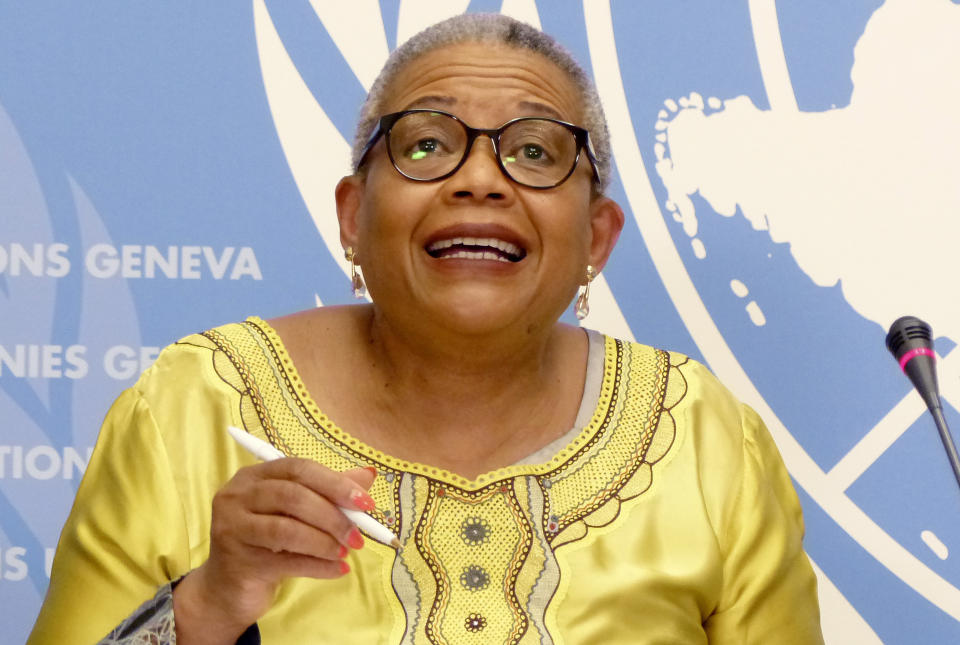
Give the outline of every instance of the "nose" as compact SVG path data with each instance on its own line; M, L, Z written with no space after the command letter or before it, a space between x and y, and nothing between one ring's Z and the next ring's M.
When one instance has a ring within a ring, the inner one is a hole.
M480 135L473 141L466 159L457 172L448 179L448 196L455 200L473 200L482 201L491 200L499 203L509 201L509 196L513 194L512 183L503 173L497 161L493 141L489 136Z

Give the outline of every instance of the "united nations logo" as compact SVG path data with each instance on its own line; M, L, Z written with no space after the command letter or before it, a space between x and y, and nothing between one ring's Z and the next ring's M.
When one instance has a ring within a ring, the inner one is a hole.
M955 102L960 93L960 5L949 0L848 3L663 3L638 5L591 2L572 8L516 0L493 6L555 34L594 73L613 136L616 175L611 191L632 218L600 283L589 324L614 335L677 349L704 361L736 394L759 411L774 435L801 495L807 522L806 548L819 571L825 634L837 642L917 642L917 625L924 625L923 642L953 642L960 634L960 565L951 552L960 550L955 483L924 409L883 349L883 329L907 312L929 320L940 337L942 389L953 427L960 427L955 408L960 407L960 301L948 295L960 269L954 247L958 238L960 139ZM330 3L267 4L254 0L256 42L268 101L290 171L331 256L345 272L331 198L336 181L346 172L355 113L389 50L421 28L464 8L467 3L382 3L371 12L346 11ZM309 13L309 46L285 24ZM346 295L343 275L327 279Z

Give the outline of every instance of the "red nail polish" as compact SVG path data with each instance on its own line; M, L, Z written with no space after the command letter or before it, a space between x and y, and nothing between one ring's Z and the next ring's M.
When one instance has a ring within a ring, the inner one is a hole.
M367 493L360 490L355 490L351 495L351 501L359 510L366 511L373 511L376 507L375 501Z
M347 542L348 546L353 549L359 549L363 547L364 543L363 538L358 528L354 527L348 535Z
M350 569L349 565L344 561L340 561L339 564L340 574L342 575L347 573L351 570Z
M365 466L364 469L376 476L378 475L378 471L376 467L370 466Z
M337 559L341 559L345 558L348 553L348 550L346 546L340 545L338 550Z

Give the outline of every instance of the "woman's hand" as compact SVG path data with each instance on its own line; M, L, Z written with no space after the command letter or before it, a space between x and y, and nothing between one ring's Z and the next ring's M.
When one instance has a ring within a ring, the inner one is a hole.
M376 476L373 469L359 469L338 473L310 460L295 458L285 458L241 469L214 497L211 527L210 556L204 564L187 575L173 592L177 642L181 645L231 644L270 607L277 585L286 577L336 578L348 572L350 567L343 560L349 550L363 547L363 539L359 531L336 506L366 511L374 509L374 501L366 492Z

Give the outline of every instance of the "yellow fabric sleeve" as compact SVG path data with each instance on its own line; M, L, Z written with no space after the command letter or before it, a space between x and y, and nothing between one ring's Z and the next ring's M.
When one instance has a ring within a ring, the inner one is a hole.
M646 493L621 504L619 522L593 529L581 540L556 551L564 578L553 608L564 645L584 643L682 643L686 645L817 645L822 643L814 573L802 548L803 527L799 503L772 439L756 414L731 395L703 365L687 360L680 373L671 375L685 393L674 407L669 396L665 403L677 421L674 444L653 470L651 487Z
M731 482L728 501L719 531L719 547L723 556L723 586L718 605L704 625L711 644L753 644L806 645L822 643L818 604L809 600L816 598L816 580L802 546L803 526L801 507L777 448L759 416L749 407L741 404L742 454L739 469L739 481Z
M28 644L37 645L60 643L94 643L104 636L142 602L154 595L161 581L174 579L189 569L189 554L181 507L154 420L139 392L127 389L117 400L108 414L67 522L62 532L53 566L49 592ZM134 554L149 554L148 558L134 558Z
M133 387L122 393L108 412L70 514L63 529L52 568L50 587L27 645L97 642L166 583L182 576L206 560L209 549L209 527L212 496L239 467L256 461L232 444L224 426L237 423L238 395L215 375L208 350L180 344L166 349Z

